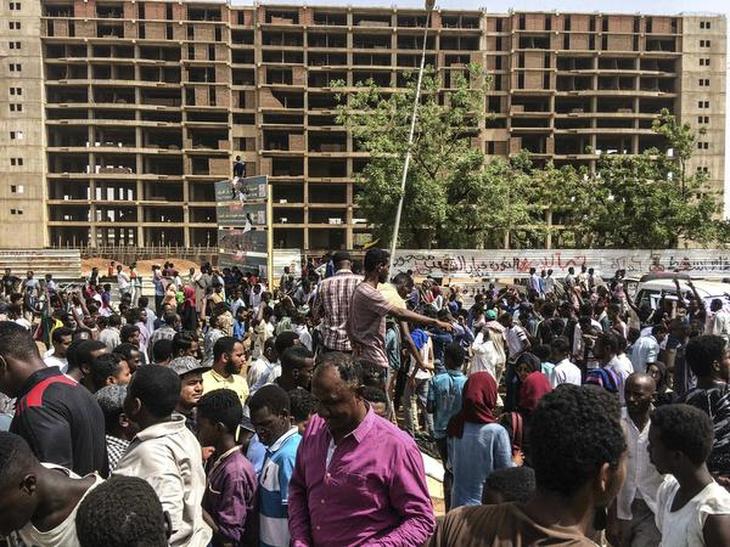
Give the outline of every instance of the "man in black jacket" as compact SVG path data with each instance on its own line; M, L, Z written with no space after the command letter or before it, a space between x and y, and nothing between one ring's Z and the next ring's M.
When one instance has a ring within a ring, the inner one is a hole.
M17 399L15 412L10 431L23 437L41 462L53 463L67 468L82 476L95 471L106 477L108 471L108 464L105 440L104 417L100 407L89 392L74 380L62 374L57 367L47 367L42 360L30 333L22 327L12 322L0 322L0 392Z

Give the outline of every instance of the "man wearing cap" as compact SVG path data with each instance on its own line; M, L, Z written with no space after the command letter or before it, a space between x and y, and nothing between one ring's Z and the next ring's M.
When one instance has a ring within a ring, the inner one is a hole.
M136 428L124 414L123 404L127 393L127 386L122 384L110 384L97 391L94 396L104 415L108 459L110 473L115 469L119 461L127 450L130 442L136 433Z
M350 304L353 295L362 278L352 273L351 269L352 263L350 255L345 251L337 251L333 257L333 262L336 269L336 274L323 280L317 285L312 311L315 323L321 320L320 327L322 338L323 352L338 351L348 353L352 353L352 347L345 328L346 323L349 316Z
M182 415L185 419L185 425L191 432L195 433L197 428L194 413L195 406L203 394L203 374L212 368L208 366L203 366L196 358L189 356L182 356L172 360L169 366L180 378L181 385L179 399L175 409L175 414Z

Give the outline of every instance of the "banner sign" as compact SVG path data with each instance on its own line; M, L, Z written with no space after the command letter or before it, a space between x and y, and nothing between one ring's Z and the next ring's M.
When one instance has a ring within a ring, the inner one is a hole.
M253 226L266 226L266 214L267 206L265 203L259 204L247 204L243 205L238 201L232 201L224 204L218 203L216 208L218 225L220 227L228 226L233 227L244 227L247 221Z
M233 180L226 180L215 182L215 196L216 202L228 202L232 200L239 201L239 192L243 192L245 202L265 202L267 198L267 176L256 176L251 177L235 179L235 196L233 192L234 188Z
M261 253L255 252L234 251L222 249L219 249L218 258L218 263L220 268L227 268L237 267L243 272L254 272L263 277L267 277L268 256L266 252Z
M255 177L236 178L216 182L214 186L215 191L218 231L219 263L220 267L232 267L237 266L244 271L253 271L264 277L269 276L270 260L270 237L268 191L268 178L264 176L253 176Z
M582 265L594 269L604 277L612 277L617 270L626 270L627 275L638 275L661 272L677 272L699 277L730 277L730 250L702 249L632 250L604 249L510 250L398 250L393 261L394 269L401 272L411 271L413 275L425 277L479 278L522 277L528 276L532 267L538 271L552 269L555 277L565 276L572 265L578 274Z
M260 252L266 253L267 249L267 232L258 228L247 232L240 228L218 228L218 246L222 249L231 251Z

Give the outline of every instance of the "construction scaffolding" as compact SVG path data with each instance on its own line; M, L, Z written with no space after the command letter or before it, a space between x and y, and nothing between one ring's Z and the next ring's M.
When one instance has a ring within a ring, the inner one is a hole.
M313 250L359 248L370 240L369 227L355 205L360 187L356 179L369 159L335 120L336 94L332 81L344 81L346 91L371 78L387 92L396 92L419 66L426 14L420 9L256 5L242 6L212 1L46 0L2 3L2 41L3 54L0 121L5 204L0 214L1 246L136 246L217 246L215 182L230 177L234 156L241 155L249 175L267 175L271 186L273 247ZM473 142L489 156L508 156L527 149L536 162L593 166L602 154L637 154L660 142L651 129L652 119L665 107L703 133L690 169L707 172L712 190L721 193L724 183L726 18L707 15L634 15L555 12L494 14L481 11L436 10L430 20L425 61L436 69L446 90L468 63L480 63L493 80L483 108L490 113Z

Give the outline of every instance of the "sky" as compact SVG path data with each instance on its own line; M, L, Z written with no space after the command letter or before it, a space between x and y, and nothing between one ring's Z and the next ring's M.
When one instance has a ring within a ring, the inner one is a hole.
M436 0L436 8L449 9L484 9L488 12L497 13L506 13L509 9L531 11L594 12L592 11L631 13L656 14L702 13L723 14L730 17L730 0L704 0L700 2L691 2L679 0L616 0L597 2L582 0L565 0L548 3L535 0L498 0L491 2L484 0ZM267 0L259 3L264 4L313 5L344 5L415 7L421 7L426 3L422 0L311 0L307 2L300 0L281 0L275 1ZM730 219L730 155L726 146L725 153L725 217ZM726 94L726 144L730 139L730 125L728 115L730 111L730 94ZM247 1L233 0L233 4L251 4ZM730 76L729 63L726 68L726 78Z

